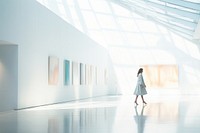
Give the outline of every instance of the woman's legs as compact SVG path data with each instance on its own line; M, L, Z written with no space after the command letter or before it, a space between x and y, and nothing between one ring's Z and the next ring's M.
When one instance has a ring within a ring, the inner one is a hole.
M142 100L144 104L148 104L144 101L143 95L141 95Z
M136 95L135 100L135 104L138 105L137 101L138 97L138 95ZM144 98L142 94L141 97L144 104L148 104L144 101Z
M138 97L138 95L136 95L135 100L135 104L138 105L137 101Z

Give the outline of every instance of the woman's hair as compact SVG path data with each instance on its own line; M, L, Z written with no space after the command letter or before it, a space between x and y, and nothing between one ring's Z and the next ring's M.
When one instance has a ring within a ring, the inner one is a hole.
M142 73L143 69L144 68L140 68L138 71L137 76L137 78L139 74Z

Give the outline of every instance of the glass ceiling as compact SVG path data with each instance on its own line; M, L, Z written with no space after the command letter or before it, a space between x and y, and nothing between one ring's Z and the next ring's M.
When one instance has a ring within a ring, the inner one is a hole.
M200 18L200 0L111 0L118 4L149 19L153 20L163 25L169 29L184 37L188 39L193 40L193 36L194 34Z
M121 35L127 34L127 38L131 34L141 32L145 32L150 30L154 30L156 28L146 26L146 29L144 29L144 25L147 25L146 22L150 20L159 24L163 26L181 36L195 43L200 44L200 34L200 0L36 0L44 5L66 21L73 25L75 27L95 40L102 45L106 46L110 43L115 44L123 43L127 43L126 40L130 40ZM112 40L109 38L117 38L116 40ZM140 40L138 37L138 41ZM138 22L141 21L141 23ZM142 25L142 27L139 26Z

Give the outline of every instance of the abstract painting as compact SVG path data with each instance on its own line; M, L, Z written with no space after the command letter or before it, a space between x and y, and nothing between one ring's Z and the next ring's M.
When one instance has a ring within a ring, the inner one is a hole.
M91 85L93 82L93 66L91 64L89 67L89 84Z
M70 85L70 61L68 60L64 60L64 85Z
M80 84L83 85L85 84L85 64L81 63L80 64Z
M106 68L104 70L104 84L107 84L108 82L108 72Z
M151 88L174 88L178 87L178 66L176 65L145 65L147 66L142 66L144 70L144 75L145 79L144 79L147 86Z
M53 56L49 56L48 61L48 81L49 85L57 85L58 84L59 72L59 59L57 57Z
M90 68L90 65L86 64L85 69L85 82L87 86L89 84L89 80L90 70L89 72Z
M79 63L75 62L72 62L72 81L73 85L79 85L80 83L80 76L79 71L80 73L79 68Z

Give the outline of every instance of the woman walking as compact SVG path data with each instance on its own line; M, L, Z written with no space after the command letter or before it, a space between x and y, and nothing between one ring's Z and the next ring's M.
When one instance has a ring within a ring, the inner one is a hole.
M142 74L143 73L143 69L141 67L138 71L137 75L138 79L137 78L137 83L134 93L135 96L136 94L135 100L135 104L138 105L137 100L139 95L141 95L141 96L143 103L143 104L147 104L144 99L143 95L146 95L147 94L146 87Z

